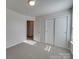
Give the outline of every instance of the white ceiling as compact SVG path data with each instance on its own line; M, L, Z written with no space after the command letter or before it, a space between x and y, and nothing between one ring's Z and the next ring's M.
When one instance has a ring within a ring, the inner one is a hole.
M38 16L47 14L51 13L55 13L55 12L68 9L72 7L73 1L74 0L36 0L36 5L33 7L28 6L26 1L28 0L6 0L7 4L7 8L8 8L15 11L20 13L24 15L33 16Z

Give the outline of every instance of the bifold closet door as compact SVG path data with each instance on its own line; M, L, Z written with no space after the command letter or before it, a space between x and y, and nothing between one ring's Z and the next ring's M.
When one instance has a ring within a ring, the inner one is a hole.
M61 47L66 48L66 44L67 42L66 39L67 41L66 35L67 37L67 24L68 20L67 22L67 17L63 16L61 17L57 17L55 21L55 45Z
M48 19L47 21L46 19L45 26L45 43L53 44L54 34L54 20L52 19Z

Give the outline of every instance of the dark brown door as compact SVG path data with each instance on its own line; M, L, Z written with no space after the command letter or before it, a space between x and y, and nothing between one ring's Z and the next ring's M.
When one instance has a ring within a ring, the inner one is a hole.
M33 31L34 27L33 29L34 25L34 21L27 21L27 39L29 39L33 40Z

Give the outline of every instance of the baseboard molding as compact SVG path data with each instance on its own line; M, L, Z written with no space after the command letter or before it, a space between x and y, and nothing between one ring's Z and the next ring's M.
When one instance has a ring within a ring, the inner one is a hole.
M23 42L23 41L19 42L11 42L14 43L8 46L6 46L6 50L7 49L14 46Z

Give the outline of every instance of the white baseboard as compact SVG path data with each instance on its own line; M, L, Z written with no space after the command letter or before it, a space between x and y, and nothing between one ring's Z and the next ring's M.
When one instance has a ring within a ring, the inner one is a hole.
M7 48L7 49L18 44L22 43L24 41L19 41L21 42L9 42L12 43L5 47Z

